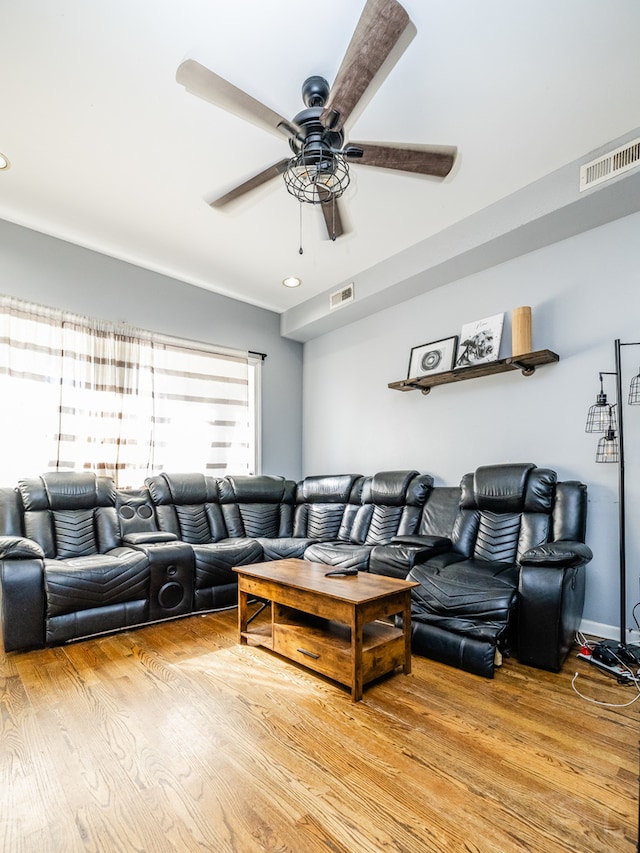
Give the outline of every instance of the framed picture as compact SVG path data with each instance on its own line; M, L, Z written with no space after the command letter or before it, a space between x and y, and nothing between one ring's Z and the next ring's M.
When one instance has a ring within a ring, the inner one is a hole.
M498 360L504 318L504 314L498 314L472 323L466 324L462 327L455 363L455 368L465 367Z
M458 339L457 335L412 348L409 361L408 378L413 378L452 370Z

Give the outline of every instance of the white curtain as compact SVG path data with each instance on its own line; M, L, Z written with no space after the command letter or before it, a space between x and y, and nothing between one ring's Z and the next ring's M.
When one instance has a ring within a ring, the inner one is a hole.
M111 476L121 488L141 485L145 477L160 471L198 471L215 475L255 473L255 410L250 394L251 380L248 354L219 350L200 344L169 338L121 324L111 324L0 296L0 391L5 408L0 423L0 484L12 485L22 476L34 476L47 470L91 470Z

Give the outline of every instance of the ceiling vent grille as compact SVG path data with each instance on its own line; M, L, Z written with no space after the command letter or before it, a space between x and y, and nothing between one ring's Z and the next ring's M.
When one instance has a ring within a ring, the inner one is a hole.
M354 290L354 284L350 283L349 285L335 292L330 295L330 310L333 310L342 307L347 304L354 301L355 297Z
M580 170L580 192L609 180L631 169L640 164L640 137L582 166Z

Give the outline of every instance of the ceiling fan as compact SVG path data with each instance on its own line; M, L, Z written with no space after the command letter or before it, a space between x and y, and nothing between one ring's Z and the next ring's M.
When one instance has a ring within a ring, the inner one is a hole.
M186 60L177 68L176 78L190 93L280 136L288 138L293 155L275 163L210 203L212 207L219 208L279 176L283 176L288 191L302 202L320 205L329 236L334 240L345 232L337 201L349 184L349 165L353 163L439 177L448 175L455 161L457 147L345 141L346 126L364 106L380 83L387 75L417 31L405 10L396 0L367 0L332 87L321 76L312 76L303 83L302 94L306 108L289 121L195 60Z

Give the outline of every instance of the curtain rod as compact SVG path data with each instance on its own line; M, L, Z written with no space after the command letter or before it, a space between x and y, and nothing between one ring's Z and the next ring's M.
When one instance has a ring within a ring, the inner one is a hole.
M263 361L267 358L267 354L265 353L253 351L249 351L249 355L255 356L259 356Z

